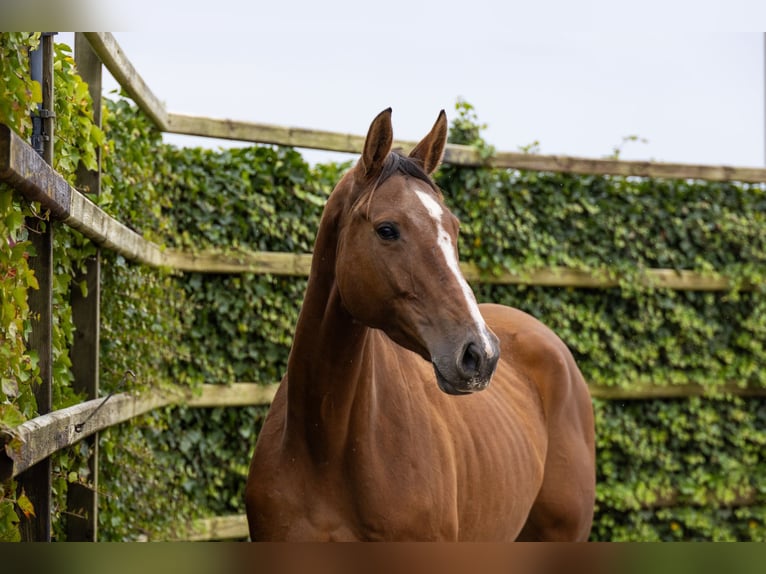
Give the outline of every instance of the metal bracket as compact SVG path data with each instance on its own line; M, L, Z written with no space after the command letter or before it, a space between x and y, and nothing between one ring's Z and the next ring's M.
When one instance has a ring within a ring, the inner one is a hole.
M81 433L85 425L106 403L114 394L117 391L111 391L104 399L82 422L75 424L74 429L76 433ZM131 378L135 380L136 376L134 372L130 370L126 370L122 378L117 386L117 390L121 390L127 376L131 376Z

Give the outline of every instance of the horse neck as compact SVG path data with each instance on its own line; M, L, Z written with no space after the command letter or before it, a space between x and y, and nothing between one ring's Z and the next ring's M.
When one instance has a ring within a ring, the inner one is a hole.
M354 404L364 390L359 387L370 379L364 375L369 367L366 350L371 338L369 329L352 318L343 307L335 280L335 267L338 230L332 217L325 216L322 220L314 250L312 267L288 362L287 377L287 413L285 427L286 438L308 448L317 460L327 460L344 447Z

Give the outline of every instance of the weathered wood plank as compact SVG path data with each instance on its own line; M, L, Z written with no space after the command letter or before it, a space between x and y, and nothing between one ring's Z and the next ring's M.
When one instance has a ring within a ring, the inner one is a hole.
M716 397L724 395L731 395L743 397L766 397L766 388L747 386L743 387L733 383L727 383L717 387L705 387L692 383L662 386L649 383L634 383L625 388L590 385L589 389L593 398L608 400L636 400L667 399L697 397Z
M229 255L210 253L189 254L180 252L168 251L164 253L164 263L173 269L203 273L268 273L278 275L308 276L311 264L311 254L257 252ZM507 272L496 275L483 273L472 262L463 262L460 267L468 281L495 284L518 284L557 287L598 288L612 288L620 285L619 278L610 275L606 270L589 272L559 267L516 273ZM640 284L678 290L721 291L731 289L731 284L725 277L685 270L659 269L647 269ZM751 285L744 285L744 289L752 289Z
M111 250L122 255L127 259L155 267L160 267L166 264L162 248L152 242L148 241L134 231L107 214L77 190L71 190L71 196L69 214L62 222L77 230L100 246Z
M506 272L495 276L481 273L475 265L469 262L461 263L461 267L467 280L492 284L521 284L539 286L587 288L612 288L620 285L619 277L605 270L583 271L560 267L554 267L519 273ZM716 274L709 274L687 270L659 269L645 269L640 280L640 285L678 290L703 291L723 291L731 289L731 283L727 278ZM752 289L753 285L744 285L742 289Z
M84 262L84 267L73 280L70 290L70 299L72 310L72 318L75 328L70 356L72 361L73 389L87 399L97 399L99 395L100 313L101 283L101 256L99 248L94 255ZM67 512L65 516L66 536L67 541L98 541L98 527L99 455L98 432L84 439L88 454L89 484L71 483L67 489ZM102 93L102 64L84 35L78 32L74 38L74 55L77 68L82 78L88 85L88 90L93 102L94 123L101 127ZM100 193L101 181L101 149L96 149L96 170L90 171L81 163L77 169L77 188L94 197Z
M249 406L267 405L272 402L278 388L278 383L266 385L254 383L235 383L231 385L204 384L202 394L197 397L190 398L186 404L191 407L226 407Z
M34 273L40 288L28 290L28 301L31 320L31 329L28 341L29 348L39 356L39 372L40 382L33 387L38 413L45 416L52 408L53 354L52 332L53 322L52 290L53 286L53 228L50 221L46 222L28 218L27 225L36 233L30 233L30 242L36 255L29 258L29 267ZM26 472L18 476L20 487L26 494L35 508L34 516L21 516L20 530L23 541L49 541L51 537L51 505L52 471L49 453L45 456L35 459L34 464L25 467Z
M167 131L171 133L200 136L277 145L353 153L361 153L365 138L361 136L334 132L308 129L226 119L217 119L173 113L169 113Z
M65 218L68 214L72 189L62 177L25 141L7 126L0 124L0 179L6 182L21 192L31 201L40 203L42 210L50 210L52 216L61 219Z
M542 155L511 152L499 152L488 163L494 167L591 175L636 176L654 178L679 179L697 179L711 181L736 181L754 183L766 182L766 169L755 167L738 167L722 165L703 165L659 162L585 158L559 155ZM470 160L464 165L475 165L475 161Z
M139 107L155 124L162 131L167 131L168 121L167 112L164 105L151 90L126 56L112 34L107 32L86 32L85 36L100 59L115 79L126 91Z
M311 254L302 254L271 252L253 252L233 254L219 254L211 252L195 253L187 253L169 250L164 255L164 264L174 269L190 272L211 273L245 273L268 274L299 276L308 276L310 270L311 260Z
M183 540L192 541L199 541L249 539L249 530L246 515L230 515L197 520L193 522L189 536Z
M482 159L477 150L469 146L448 143L444 157L445 163L467 166L479 166L484 165L501 168L584 174L634 176L677 179L696 179L716 181L766 182L766 169L755 167L738 167L721 165L703 165L659 162L585 158L572 156L531 154L516 152L498 152L488 160ZM220 119L169 113L166 131L174 133L322 150L336 151L357 154L361 152L364 140L363 136L351 134L226 119ZM396 141L393 146L407 152L414 147L415 142Z
M0 453L0 459L5 459L0 465L0 481L15 476L57 451L72 445L96 432L124 422L154 409L180 401L178 397L168 394L156 392L137 395L122 393L111 397L105 404L103 398L91 400L77 405L46 414L25 422L11 430L9 435L5 436L5 451ZM79 433L76 427L82 424L82 429Z
M126 421L157 408L174 404L187 404L192 407L235 406L268 405L272 401L278 385L263 385L252 383L239 383L232 385L204 385L200 396L193 396L188 389L178 389L174 391L150 391L139 394L120 393L107 398L99 398L37 417L16 427L2 436L0 442L5 444L5 452L0 452L0 480L5 480L22 472L59 450L68 447L97 432ZM78 432L78 425L83 425Z
M718 396L725 394L746 397L766 397L766 388L756 387L744 387L731 383L713 389L690 383L679 385L658 385L647 383L637 383L626 387L605 387L593 385L589 386L592 397L607 400L636 400L682 398L697 396ZM250 406L270 404L279 386L279 382L268 385L241 382L230 385L203 385L203 395L188 400L186 404L193 407Z
M0 453L0 480L5 480L20 473L59 450L75 444L84 438L94 433L116 425L154 409L173 404L183 404L192 407L231 407L265 405L271 404L279 383L267 385L243 382L231 385L203 384L202 395L195 397L190 395L188 390L180 389L175 392L148 392L138 395L123 393L115 395L104 403L104 399L92 400L38 417L16 427L1 437L5 447ZM766 397L766 388L743 387L733 384L727 384L715 389L710 389L692 384L663 386L639 383L625 388L590 386L592 398L607 400L635 400L681 398L696 396L720 396L724 394L748 397ZM81 432L77 432L76 426L85 422Z

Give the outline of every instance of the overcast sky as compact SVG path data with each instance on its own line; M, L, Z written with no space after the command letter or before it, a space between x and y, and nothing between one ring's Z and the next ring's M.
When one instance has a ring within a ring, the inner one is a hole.
M452 118L457 97L474 104L480 120L489 125L484 137L499 150L513 151L539 140L541 153L604 157L628 135L648 140L624 144L621 157L675 162L764 166L764 74L764 34L755 30L766 25L766 3L742 0L681 2L587 2L472 0L353 2L333 0L295 2L134 0L122 21L130 32L114 32L120 46L156 95L174 112L363 134L378 111L393 106L395 137L413 141L425 134L443 107ZM200 141L176 136L173 143Z

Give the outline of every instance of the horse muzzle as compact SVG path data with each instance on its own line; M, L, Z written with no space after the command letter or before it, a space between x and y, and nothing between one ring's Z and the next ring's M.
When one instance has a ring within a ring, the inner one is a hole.
M488 337L482 343L471 340L460 347L460 351L456 354L449 353L432 356L432 363L439 388L444 392L451 395L464 395L483 390L488 387L495 370L499 357L499 348L497 338L490 332Z

